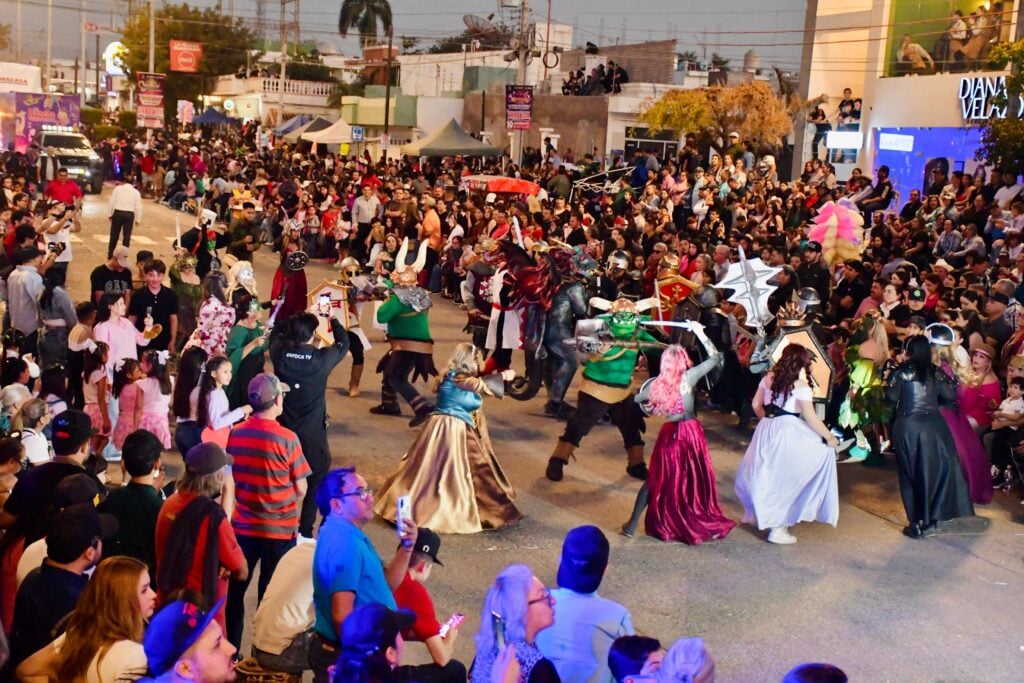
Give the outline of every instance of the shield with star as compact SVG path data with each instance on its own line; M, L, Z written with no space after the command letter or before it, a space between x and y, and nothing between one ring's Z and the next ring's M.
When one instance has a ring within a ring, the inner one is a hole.
M748 322L761 328L772 319L768 309L768 299L777 286L767 284L769 280L783 269L769 266L759 258L747 259L742 247L738 247L739 261L730 265L724 279L714 285L719 289L730 289L734 292L728 297L729 301L743 306L748 315Z

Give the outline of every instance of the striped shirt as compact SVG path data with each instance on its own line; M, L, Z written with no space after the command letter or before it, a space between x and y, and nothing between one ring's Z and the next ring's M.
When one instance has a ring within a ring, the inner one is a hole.
M231 522L237 535L272 539L289 540L297 534L301 501L297 495L295 483L311 474L296 434L275 421L253 416L238 425L231 431L226 450L235 459L231 470L236 486L236 508Z

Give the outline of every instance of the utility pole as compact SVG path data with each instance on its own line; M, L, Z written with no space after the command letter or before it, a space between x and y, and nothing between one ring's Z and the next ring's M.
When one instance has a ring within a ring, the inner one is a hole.
M47 5L47 24L46 47L46 68L44 76L44 87L46 92L49 92L49 87L51 79L52 59L52 30L53 0L48 0Z
M94 64L95 70L95 87L96 97L98 101L100 100L99 96L100 90L100 70L99 66L100 62L100 37L99 33L95 33L95 60ZM102 102L100 106L102 109Z
M16 61L20 63L22 56L22 41L23 37L22 30L22 0L17 0L16 7L16 17L15 21L16 27L16 36L15 51Z
M805 16L801 62L798 90L798 97L803 101L807 101L810 97L810 80L814 46L818 5L818 0L808 0ZM790 178L798 178L803 168L803 152L805 144L806 130L806 123L798 122L794 126L793 147L790 171Z
M388 43L386 60L384 117L384 134L387 138L388 145L390 145L389 133L390 119L391 76L392 70L393 28L388 32ZM386 160L386 149L382 149L382 154Z
M149 73L155 73L155 5L154 0L149 0L149 42L148 61Z
M519 47L517 51L518 60L516 85L527 85L527 62L533 47L530 35L529 24L531 13L529 0L523 0L520 10L519 23ZM521 167L524 143L525 132L521 130L516 130L512 142L512 158L516 166Z
M281 0L280 7L280 62L278 104L278 118L277 125L281 125L284 121L284 98L286 71L287 55L287 36L286 7L289 0Z
M86 35L84 30L86 18L86 0L80 0L80 61L82 72L80 95L80 106L85 106L86 98L87 64L86 53ZM77 76L77 68L76 71L76 86L78 81Z

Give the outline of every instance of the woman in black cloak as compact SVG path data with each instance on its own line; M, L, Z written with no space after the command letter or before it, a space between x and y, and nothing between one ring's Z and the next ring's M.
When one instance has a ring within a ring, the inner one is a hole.
M974 515L967 485L962 473L953 439L939 410L940 404L951 404L956 402L956 384L932 363L930 346L927 336L912 336L907 342L905 351L906 359L891 374L886 385L886 398L894 407L896 417L892 434L892 444L897 455L900 488L909 524L902 532L913 539L935 534L938 522Z

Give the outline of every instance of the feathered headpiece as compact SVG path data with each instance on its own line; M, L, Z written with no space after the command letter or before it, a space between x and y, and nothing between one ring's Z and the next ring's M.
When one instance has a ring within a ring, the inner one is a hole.
M864 218L854 203L844 197L837 202L828 202L822 206L814 220L815 226L809 231L808 238L822 245L823 258L829 267L852 259L859 259L864 248Z

